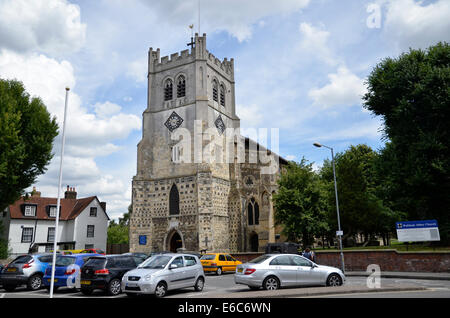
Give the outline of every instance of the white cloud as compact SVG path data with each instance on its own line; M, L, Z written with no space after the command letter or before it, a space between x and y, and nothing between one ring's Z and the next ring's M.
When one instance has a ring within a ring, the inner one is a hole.
M336 73L328 75L329 80L329 84L325 85L324 87L312 89L308 94L314 101L314 105L326 108L337 105L347 105L349 106L361 103L361 99L366 91L364 84L364 80L358 77L345 67L341 65Z
M386 13L384 25L384 36L398 45L402 50L406 50L410 47L415 48L425 48L440 41L450 41L450 1L446 0L440 0L427 4L423 1L405 0L391 0L387 1L381 1L386 3Z
M142 83L146 82L147 78L148 62L147 58L141 58L136 60L129 63L128 66L126 73L127 76L134 79L137 83Z
M76 51L82 47L85 39L86 25L81 23L80 18L80 10L78 6L70 3L65 0L0 0L0 48L5 48L19 52L37 51L49 53L59 53Z
M309 53L310 58L319 58L323 60L327 63L331 65L337 64L336 58L333 54L329 47L329 41L330 33L322 28L315 27L308 23L302 23L299 25L299 29L301 36L301 40L299 48L303 53Z
M94 104L95 112L100 118L105 118L118 113L119 113L121 109L122 108L118 105L108 101L104 103L98 103Z

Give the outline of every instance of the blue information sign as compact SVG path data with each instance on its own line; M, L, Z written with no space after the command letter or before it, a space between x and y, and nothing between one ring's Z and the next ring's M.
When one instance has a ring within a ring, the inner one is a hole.
M139 244L142 245L146 245L147 243L147 236L145 235L140 235L139 238Z
M440 239L438 224L437 220L426 220L422 221L412 221L398 222L396 223L397 237L399 241L403 242L426 241L439 241Z

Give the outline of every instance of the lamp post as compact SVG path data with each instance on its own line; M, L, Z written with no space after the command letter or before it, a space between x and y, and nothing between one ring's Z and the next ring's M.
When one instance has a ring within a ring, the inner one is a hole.
M342 267L342 272L345 272L344 257L342 243L342 236L343 234L341 230L340 219L339 207L338 198L337 186L336 177L335 167L334 154L333 148L319 143L314 143L313 145L319 148L323 147L327 148L331 150L334 180L335 192L336 203L337 213L338 228L338 232L337 234L339 238L340 251Z

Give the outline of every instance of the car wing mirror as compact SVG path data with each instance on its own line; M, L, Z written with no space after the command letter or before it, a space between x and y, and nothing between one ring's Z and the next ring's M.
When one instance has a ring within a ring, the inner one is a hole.
M178 268L178 265L174 264L171 264L169 267L169 269L173 269Z

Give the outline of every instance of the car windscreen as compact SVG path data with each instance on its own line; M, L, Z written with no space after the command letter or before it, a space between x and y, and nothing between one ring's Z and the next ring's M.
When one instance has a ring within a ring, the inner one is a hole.
M169 262L172 258L171 256L155 256L147 260L139 266L139 268L152 269L163 269Z
M201 258L201 260L214 260L216 257L216 255L203 255Z
M92 257L88 259L84 265L85 266L87 266L97 268L102 268L104 267L106 262L106 258L92 258Z
M251 263L258 264L263 262L273 256L269 255L263 255L261 256L260 256L256 258L249 261L249 263Z
M29 255L25 255L17 257L14 261L11 262L11 264L24 264L30 261L33 258Z
M71 265L75 263L76 259L75 257L59 256L57 256L56 259L56 266L60 266L62 267Z

